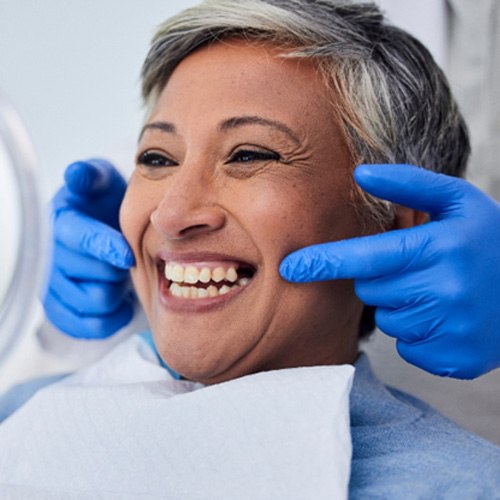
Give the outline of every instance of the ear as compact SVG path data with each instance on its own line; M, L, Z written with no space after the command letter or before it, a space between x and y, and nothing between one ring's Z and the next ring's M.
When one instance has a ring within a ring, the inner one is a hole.
M409 228L426 223L429 219L429 215L425 212L419 211L400 205L394 204L394 217L393 224L391 229L400 229Z

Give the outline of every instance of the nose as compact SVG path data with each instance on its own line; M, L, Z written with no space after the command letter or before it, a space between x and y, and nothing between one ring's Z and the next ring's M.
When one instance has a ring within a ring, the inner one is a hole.
M196 236L215 232L223 228L226 222L226 213L218 203L217 190L209 176L204 176L194 169L190 169L186 166L165 180L166 185L161 201L150 217L151 224L162 237L169 240L179 240L191 238Z

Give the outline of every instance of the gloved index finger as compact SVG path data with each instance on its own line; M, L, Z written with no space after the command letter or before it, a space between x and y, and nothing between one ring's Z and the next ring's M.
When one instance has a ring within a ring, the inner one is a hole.
M464 198L475 188L462 179L440 174L412 165L401 165L395 164L379 165L373 164L371 165L361 165L356 168L354 175L356 182L366 191L375 196L418 210L430 213L435 220L463 214L464 209Z
M124 269L128 269L134 265L134 259L132 251L122 234L113 228L86 215L80 212L69 210L62 210L57 214L54 228L56 241L67 248L83 254L88 255L117 267Z
M428 240L428 230L423 230L425 226L419 226L414 228L397 230L379 234L314 245L300 249L288 255L282 262L280 266L280 273L284 279L297 283L337 279L370 279L398 272L410 265L417 255L421 253Z

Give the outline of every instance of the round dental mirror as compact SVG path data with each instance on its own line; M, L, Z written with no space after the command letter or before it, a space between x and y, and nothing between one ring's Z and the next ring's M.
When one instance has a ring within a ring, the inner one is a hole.
M31 143L17 112L7 99L0 92L0 263L0 366L23 333L28 323L32 319L42 279L46 257L45 238L45 212L42 208L37 179L36 162Z

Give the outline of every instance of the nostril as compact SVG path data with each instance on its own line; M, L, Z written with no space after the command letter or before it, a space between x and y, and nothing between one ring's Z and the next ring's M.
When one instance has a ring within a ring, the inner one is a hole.
M212 229L210 225L206 224L199 224L197 225L193 225L183 229L179 232L179 236L182 237L188 237L192 235L194 235L205 232L210 232L214 230Z
M165 238L171 240L177 240L207 233L207 234L221 229L225 226L226 218L224 210L217 206L210 205L192 206L188 206L186 201L183 206L180 202L176 204L171 202L166 196L151 215L151 224L158 233Z

